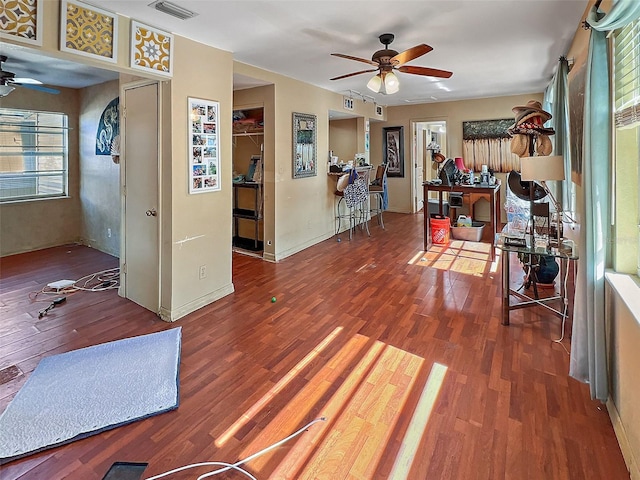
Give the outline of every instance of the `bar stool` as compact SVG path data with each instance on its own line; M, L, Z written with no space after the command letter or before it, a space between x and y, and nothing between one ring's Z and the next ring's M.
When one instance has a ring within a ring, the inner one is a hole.
M369 179L371 167L357 167L355 172L347 173L338 179L337 188L334 194L338 199L336 206L336 213L335 217L336 223L336 235L340 234L342 227L342 220L348 221L349 229L349 239L351 239L355 228L358 224L363 225L370 237L368 222L368 211L366 208L368 204L369 194ZM352 182L349 184L349 176L352 175ZM341 209L347 210L342 213Z
M369 185L370 208L369 212L372 219L375 214L378 220L378 224L384 229L384 225L382 217L382 213L384 209L384 190L386 178L385 178L388 166L386 163L377 167L375 179Z

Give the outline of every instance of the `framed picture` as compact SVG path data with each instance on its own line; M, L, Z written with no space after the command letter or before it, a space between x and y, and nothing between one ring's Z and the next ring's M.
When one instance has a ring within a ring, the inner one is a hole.
M131 21L131 50L130 59L132 68L161 75L172 76L173 52L173 35L155 28L136 21Z
M62 0L61 5L60 49L63 51L116 63L117 59L117 40L118 18L116 14L75 0Z
M202 99L188 98L188 124L189 140L188 144L189 172L189 194L195 194L221 190L219 150L219 121L219 103Z
M43 19L42 6L45 0L36 0L34 1L27 1L13 2L10 15L4 14L0 23L2 27L0 30L0 38L5 38L15 40L33 45L42 46L42 41ZM5 0L1 3L8 11L9 7Z
M317 123L315 115L297 113L293 113L293 179L312 176L317 176L316 154L317 140L317 133L316 129Z
M387 170L387 177L404 177L403 127L399 126L397 127L389 127L383 128L383 150L382 163L388 165Z

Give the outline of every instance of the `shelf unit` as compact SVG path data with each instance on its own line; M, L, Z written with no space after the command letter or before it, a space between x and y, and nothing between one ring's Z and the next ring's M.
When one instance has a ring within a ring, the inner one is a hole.
M233 197L234 205L233 211L234 227L233 245L236 247L254 251L263 250L263 243L259 238L259 223L262 218L262 183L252 182L240 182L233 183L234 193ZM239 194L242 189L250 189L254 190L253 201L252 209L240 208ZM254 222L254 238L241 237L239 233L239 221L242 219Z
M263 147L264 127L263 120L264 110L262 106L233 110L233 162L234 176L244 175L244 182L233 183L233 247L256 252L262 251L264 244L260 237L263 226Z

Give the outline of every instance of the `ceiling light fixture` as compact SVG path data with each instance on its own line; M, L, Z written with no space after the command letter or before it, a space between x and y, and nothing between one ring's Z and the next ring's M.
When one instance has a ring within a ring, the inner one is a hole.
M396 75L391 71L387 72L382 72L377 74L373 77L370 80L367 84L367 88L376 93L393 94L399 92L399 81ZM384 91L382 88L384 85Z
M161 12L171 15L180 19L185 20L197 16L198 14L194 12L168 1L162 0L158 0L148 5L148 6L152 7Z
M379 93L381 89L382 84L382 80L380 74L376 74L375 76L371 78L367 84L367 88L376 93Z
M0 97L4 97L11 93L15 88L15 87L9 85L3 84L1 85L0 86Z

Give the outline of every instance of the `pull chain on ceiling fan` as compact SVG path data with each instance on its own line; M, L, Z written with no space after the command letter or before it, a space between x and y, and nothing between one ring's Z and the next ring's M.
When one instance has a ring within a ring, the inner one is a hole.
M376 93L393 94L399 90L399 81L394 70L404 73L433 77L448 78L452 76L452 72L433 68L403 65L406 63L430 52L433 48L425 44L419 44L400 53L388 47L396 37L390 33L386 33L379 36L380 42L386 47L374 53L371 60L333 52L331 55L368 64L375 67L374 69L364 70L332 78L329 80L337 80L365 73L378 72L367 84L368 88Z

